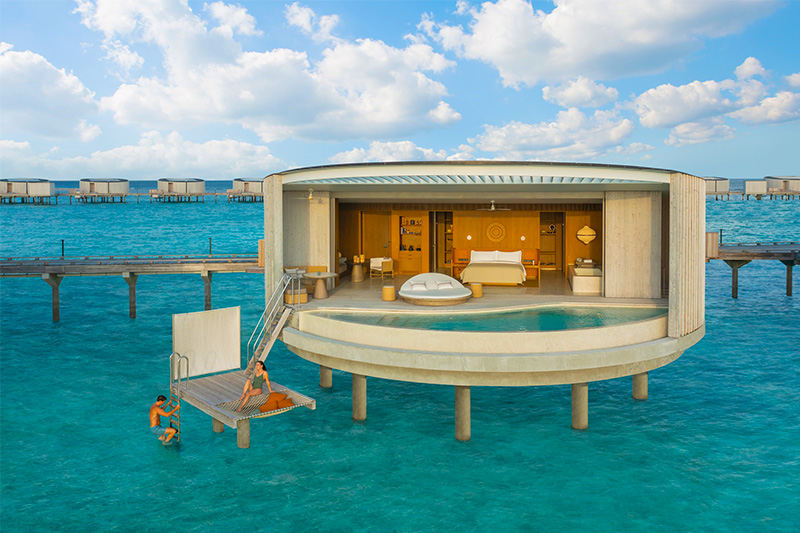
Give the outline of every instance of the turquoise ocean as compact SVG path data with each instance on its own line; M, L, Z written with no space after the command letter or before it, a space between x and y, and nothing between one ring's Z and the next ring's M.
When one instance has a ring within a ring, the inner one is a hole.
M237 449L235 431L213 434L209 417L188 405L182 414L182 443L165 448L149 433L148 410L157 395L167 391L172 314L203 310L203 283L198 275L140 276L137 286L137 319L128 318L127 285L120 277L69 277L61 285L61 322L52 322L50 287L40 279L0 279L0 528L4 531L331 531L799 531L800 522L800 268L794 268L794 297L785 296L785 267L779 262L758 261L741 268L739 299L730 298L730 268L716 260L706 265L706 337L675 362L650 374L649 401L632 401L630 378L590 384L590 429L581 432L570 428L570 387L472 388L472 441L459 443L454 437L454 388L371 379L368 384L368 421L352 422L350 376L334 371L334 389L320 390L318 369L278 345L267 361L271 378L317 399L316 412L302 408L251 424L251 449ZM215 253L254 253L263 230L263 204L217 203L172 204L143 203L71 205L62 200L57 206L0 206L0 256L60 256L62 238L66 255L207 253L209 236ZM707 201L707 230L723 230L723 241L800 240L800 201ZM242 306L242 342L248 338L263 306L263 278L254 274L220 274L213 277L213 307Z

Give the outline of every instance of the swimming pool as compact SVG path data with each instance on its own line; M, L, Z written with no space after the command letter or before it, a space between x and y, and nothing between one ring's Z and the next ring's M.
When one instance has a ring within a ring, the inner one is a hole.
M663 307L605 307L585 306L567 307L560 306L506 311L473 313L423 314L362 312L331 311L319 314L330 319L360 324L420 330L455 331L513 332L556 331L572 329L603 327L650 319L667 315L668 309Z

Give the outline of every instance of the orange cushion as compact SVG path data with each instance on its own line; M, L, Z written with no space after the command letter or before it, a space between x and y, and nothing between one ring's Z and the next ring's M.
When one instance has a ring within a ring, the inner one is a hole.
M293 402L289 397L278 402L277 406L279 407L277 408L283 408L295 406Z
M259 407L259 411L263 413L269 411L274 410L279 408L278 406L278 402L274 401L267 401L267 402Z
M275 392L271 392L267 401L270 402L275 401L273 402L278 402L287 398L287 395L285 394Z

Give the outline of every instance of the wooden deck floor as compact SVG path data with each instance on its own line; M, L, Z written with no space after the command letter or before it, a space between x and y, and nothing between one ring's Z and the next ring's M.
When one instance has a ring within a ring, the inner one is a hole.
M238 370L222 374L192 379L180 382L180 393L181 399L230 427L236 428L238 421L247 419L268 417L288 411L297 407L306 407L312 410L316 408L316 400L271 381L272 391L285 394L294 401L295 406L262 413L257 411L254 413L238 412L220 407L220 405L235 400L240 397L246 380L244 371ZM171 385L173 394L177 393L177 383Z

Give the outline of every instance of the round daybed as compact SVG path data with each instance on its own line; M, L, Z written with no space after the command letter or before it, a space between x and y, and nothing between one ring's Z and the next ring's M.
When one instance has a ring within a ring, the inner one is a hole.
M472 297L472 291L465 287L457 280L449 276L438 273L425 273L414 276L405 282L401 287L398 294L402 299L412 304L434 306L452 305L462 303Z

